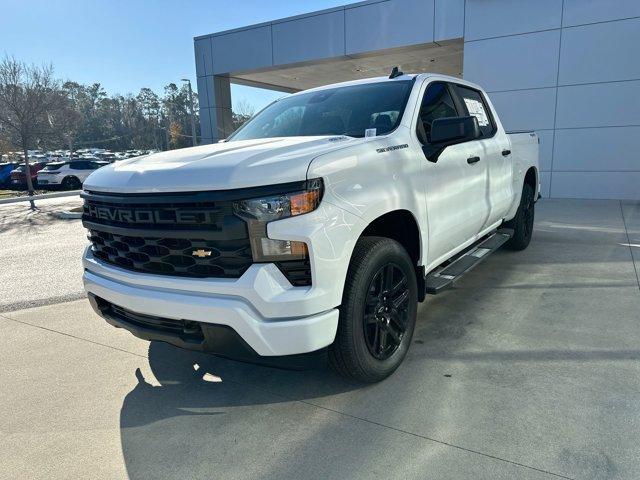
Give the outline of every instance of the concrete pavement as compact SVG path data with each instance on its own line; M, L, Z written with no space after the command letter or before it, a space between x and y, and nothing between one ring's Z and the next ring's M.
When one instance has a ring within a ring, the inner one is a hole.
M413 345L404 364L391 378L377 385L361 387L324 370L292 372L238 363L139 340L127 332L112 328L94 314L84 300L0 313L0 448L3 457L0 478L360 478L508 479L519 478L640 479L640 287L637 276L640 259L640 204L609 201L544 200L538 204L535 238L526 252L498 252L450 290L421 304ZM85 236L81 229L64 234ZM2 298L10 297L1 285Z
M82 205L79 197L39 200L35 211L30 210L28 202L0 205L0 272L2 272L2 285L0 285L0 312L42 304L59 302L65 300L81 298L83 294L81 277L82 273L81 254L84 247L88 244L86 232L79 221L62 220L55 217L54 212L70 209Z

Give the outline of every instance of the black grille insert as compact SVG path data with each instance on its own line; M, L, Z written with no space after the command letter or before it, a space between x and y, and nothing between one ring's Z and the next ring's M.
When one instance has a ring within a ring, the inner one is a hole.
M88 230L94 256L101 260L126 269L147 273L192 277L238 278L253 264L246 222L233 214L232 201L218 200L212 201L195 193L191 202L188 195L116 195L94 194L84 192L83 224Z

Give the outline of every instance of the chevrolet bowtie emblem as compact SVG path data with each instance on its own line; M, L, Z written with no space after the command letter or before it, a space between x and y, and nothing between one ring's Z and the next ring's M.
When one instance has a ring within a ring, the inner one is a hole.
M212 251L211 251L200 249L197 250L194 250L192 253L193 256L196 256L200 258L204 258L212 255Z

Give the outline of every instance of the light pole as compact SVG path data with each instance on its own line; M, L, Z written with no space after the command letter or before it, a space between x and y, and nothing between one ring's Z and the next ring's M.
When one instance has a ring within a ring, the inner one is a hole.
M195 118L193 106L193 96L191 83L189 79L181 79L181 81L186 82L188 86L189 103L190 115L191 126L192 138L192 145L195 146L197 145Z

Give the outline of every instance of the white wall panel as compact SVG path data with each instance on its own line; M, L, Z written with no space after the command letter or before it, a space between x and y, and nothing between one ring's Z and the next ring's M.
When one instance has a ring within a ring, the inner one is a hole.
M640 16L640 1L636 0L564 0L563 26L579 25L588 23L601 22L619 19Z
M445 40L459 38L463 38L464 28L464 20L465 0L435 0L435 30L434 37L435 41Z
M255 69L272 65L272 49L271 26L267 25L215 36L212 41L213 68L216 74Z
M434 37L433 25L434 21L434 0L393 0L346 8L345 12L346 44L346 54L353 54L382 49L432 42Z
M640 172L553 172L551 187L551 196L557 198L583 198L606 199L640 199Z
M622 127L618 128L598 128L557 130L554 151L554 171L635 171L640 172L640 151L638 147L638 140L640 136L640 127Z
M557 115L556 128L567 128L638 125L640 125L640 81L609 83L558 87Z
M340 10L323 14L299 18L292 20L273 24L273 48L274 64L285 64L344 55L345 47L344 10Z
M465 15L465 41L552 29L560 27L561 20L562 0L467 0Z
M554 127L555 88L505 92L498 92L490 94L491 99L504 125L506 130L528 130L551 129Z
M564 29L562 40L559 81L560 84L571 84L636 79L640 78L640 63L637 59L639 54L638 49L640 42L640 18L634 19L596 24Z
M464 78L479 83L488 91L496 91L516 89L524 89L555 86L557 79L557 69L560 39L560 30L551 31L491 39L465 43L464 62Z

